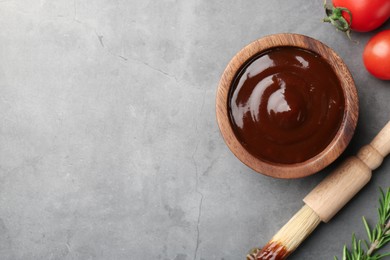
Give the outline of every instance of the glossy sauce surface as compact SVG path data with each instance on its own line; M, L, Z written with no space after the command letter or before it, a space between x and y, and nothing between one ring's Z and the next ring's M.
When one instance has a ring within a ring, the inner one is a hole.
M258 55L248 62L236 76L229 93L228 106L231 125L237 138L249 153L261 160L279 164L290 164L303 162L320 153L333 139L342 121L344 113L344 98L340 83L335 73L327 62L317 54L295 47L281 47L268 50Z

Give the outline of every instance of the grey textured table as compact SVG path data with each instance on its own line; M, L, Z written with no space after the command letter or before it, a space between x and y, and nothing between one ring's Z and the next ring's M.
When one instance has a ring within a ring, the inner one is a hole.
M264 245L281 226L302 206L302 198L341 160L314 176L296 180L277 180L255 173L233 156L222 140L215 119L215 94L219 77L231 57L245 45L262 36L282 32L300 33L316 38L334 49L345 61L354 76L359 93L360 111L358 127L354 138L341 158L354 154L361 146L369 142L390 117L390 83L375 79L366 72L361 60L361 54L365 44L374 33L360 34L354 32L353 37L359 44L352 43L341 33L321 21L323 16L322 1L267 1L263 0L233 1L185 1L99 0L95 1L69 0L5 0L0 3L0 259L170 259L174 260L243 259L250 248ZM341 254L343 244L350 242L352 232L365 236L360 216L365 215L371 224L375 222L379 186L390 187L390 159L375 172L371 183L329 223L321 225L289 259L328 259ZM389 22L381 29L390 28Z

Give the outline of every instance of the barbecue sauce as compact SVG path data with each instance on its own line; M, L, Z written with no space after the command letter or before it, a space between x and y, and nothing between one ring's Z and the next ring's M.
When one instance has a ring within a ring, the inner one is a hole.
M278 164L291 164L303 162L313 157L326 148L335 136L343 120L345 103L342 88L336 74L328 63L319 54L296 47L279 47L261 53L246 63L236 76L230 89L228 101L229 116L232 127L236 136L245 149L254 156L261 160Z
M265 246L255 257L256 260L282 260L287 258L287 257L290 253L284 246L279 243L275 242L271 242Z

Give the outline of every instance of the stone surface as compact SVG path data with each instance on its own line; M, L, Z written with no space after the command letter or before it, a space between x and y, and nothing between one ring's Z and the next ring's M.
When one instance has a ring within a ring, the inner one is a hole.
M0 5L0 259L170 259L174 260L243 259L252 247L264 245L272 236L302 205L302 199L340 160L317 175L299 180L276 180L253 172L232 155L219 134L214 112L216 87L222 71L234 54L251 41L268 34L283 32L294 32L317 38L337 51L349 67L356 81L360 102L360 116L356 134L342 158L353 154L364 144L368 143L389 119L390 84L369 76L362 63L361 54L365 44L375 32L364 34L354 33L352 37L360 43L352 43L341 33L321 21L323 16L322 1L257 1L164 0L160 1L122 0L4 0ZM360 216L365 215L372 224L376 221L378 186L388 187L390 182L390 163L388 159L375 173L371 182L330 223L321 225L289 259L331 259L335 255L341 255L343 243L349 243L352 232L360 236L365 235ZM390 22L380 29L390 28Z

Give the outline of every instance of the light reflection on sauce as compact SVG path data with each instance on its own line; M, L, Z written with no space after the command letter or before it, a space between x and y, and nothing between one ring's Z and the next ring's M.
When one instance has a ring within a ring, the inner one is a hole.
M277 163L287 164L303 162L321 152L331 141L335 135L343 119L344 99L339 80L330 66L317 54L295 47L284 47L272 49L255 57L237 75L230 91L228 104L231 124L237 137L249 153L262 160Z

